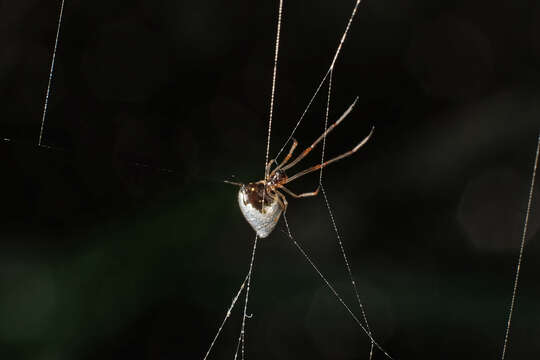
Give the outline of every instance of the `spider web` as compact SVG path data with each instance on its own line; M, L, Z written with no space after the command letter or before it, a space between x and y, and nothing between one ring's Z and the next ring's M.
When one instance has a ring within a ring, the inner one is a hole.
M360 309L366 328L367 333L371 340L371 344L369 356L369 359L372 359L375 342L373 339L372 334L364 307L362 302L354 279L349 261L345 251L338 227L335 220L323 183L323 166L325 157L326 141L326 135L323 139L321 158L321 167L319 175L319 183L329 215L344 262L352 287L354 293ZM332 86L333 72L334 74L333 66L331 66L330 74L328 82L328 89L327 104L325 114L324 132L326 133L328 126L328 120L330 109L331 92Z
M374 347L379 348L388 356L375 341L368 323L364 307L360 298L349 262L346 254L338 227L323 182L323 170L321 169L319 179L322 193L338 243L355 296L362 314L362 322L349 310L352 317L367 334L371 341L370 358L372 357ZM540 145L540 135L534 164L527 208L524 224L519 255L516 267L515 276L502 353L502 360L506 356L511 324L515 303L517 297L518 283L524 251L524 246L534 190L534 186L538 157L538 149ZM252 277L257 239L255 239L248 273L235 296L213 341L211 347L218 338L221 331L237 302L243 290L246 290L242 324L235 355L235 359L240 349L242 358L244 358L245 334L246 334L245 323L249 316L247 311L248 307L249 291ZM277 158L287 146L318 93L327 81L328 89L324 128L326 131L330 109L330 98L335 64L358 5L361 1L357 1L346 30L333 59L330 67L319 84L314 94L300 118L293 129L288 139L275 157ZM49 74L49 78L45 98L38 145L43 147L42 138L45 129L47 108L53 76L55 59L60 33L64 4L64 0L62 0L58 20L58 24ZM268 162L273 108L273 96L275 89L275 81L277 70L277 63L278 47L276 46L271 105L268 132L268 138L266 154L266 163ZM284 216L285 223L290 237L294 244L316 270L326 284L332 292L331 284L326 279L317 269L316 265L312 262L307 254L293 237L290 231L289 225ZM324 161L326 144L325 137L322 146L321 165ZM340 296L334 291L333 293L339 300ZM344 306L348 308L344 302L340 301ZM279 13L281 19L281 4ZM210 348L205 358L209 355Z
M324 133L321 156L321 168L319 174L319 184L323 194L326 207L328 211L344 263L357 301L362 314L363 324L357 317L324 275L292 234L285 213L283 216L289 238L308 262L330 291L345 308L352 318L371 340L371 345L368 358L372 359L374 347L378 348L387 358L393 359L374 339L368 322L364 306L361 300L343 244L323 183L323 165L325 157L326 139L326 132L328 125L333 74L336 63L348 34L361 1L357 0L355 4L328 70L317 87L307 106L303 112L288 138L276 156L277 159L291 139L326 81L328 82L328 89L325 114ZM276 85L280 35L283 9L283 1L280 0L279 4L274 57L268 126L268 131L265 164L265 170L268 166ZM256 237L254 244L247 280L248 285L246 291L242 323L234 357L235 360L237 359L239 349L241 348L241 358L244 359L245 353L245 338L246 330L245 325L249 295L249 284L251 279L257 239ZM245 280L228 310L224 320L220 326L204 359L206 359L230 314L231 309L234 308L238 295L244 287Z
M524 252L525 243L527 236L527 232L532 201L534 193L535 182L540 148L540 133L539 133L531 178L529 193L526 210L522 233L519 253L515 272L515 276L513 284L511 299L505 333L501 359L504 360L507 352L509 338L512 319L517 295L519 278Z
M335 65L358 7L361 1L357 1L328 71L324 75L288 138L280 149L275 158L279 157L293 137L295 133L326 81L328 86L324 126L324 134L321 156L321 167L319 175L319 184L329 216L350 282L355 297L362 315L363 323L356 316L299 243L293 236L285 213L283 216L288 236L330 291L343 306L354 320L367 335L371 342L369 354L369 360L373 357L374 347L378 348L386 357L392 358L374 339L368 322L367 315L358 290L343 242L323 181L323 164L325 159L326 141L326 131L328 127L328 121L330 110L332 83ZM528 222L533 194L540 143L540 135L539 135L531 182L527 207L523 228L522 237L512 293L501 358L504 360L507 348L510 329L517 293L518 283L527 231ZM268 163L270 147L276 78L282 11L282 1L280 1L278 15L278 28L276 36L276 43L272 83L272 87L266 151L265 169ZM235 355L236 360L239 347L242 346L242 359L244 359L245 323L248 293L246 297L242 326ZM251 276L251 265L248 277Z

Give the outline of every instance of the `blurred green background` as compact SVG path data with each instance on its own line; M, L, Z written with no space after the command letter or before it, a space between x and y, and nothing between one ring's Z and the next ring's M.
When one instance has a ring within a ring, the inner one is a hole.
M0 159L1 163L0 270L0 357L7 359L201 359L248 269L253 233L238 209L235 188L221 182L225 179L247 182L260 179L263 175L277 2L66 1L44 139L47 149L36 147L59 6L57 1L0 2ZM358 95L359 103L349 118L327 139L327 156L337 155L349 149L376 126L373 139L353 157L326 168L325 184L375 337L396 359L496 358L501 353L540 118L540 5L533 1L410 1L364 0L335 71L330 118L336 119ZM248 357L259 359L367 359L370 343L287 238L282 220L272 235L259 243L250 298L247 343ZM271 155L279 151L328 66L355 1L285 1ZM287 216L294 235L358 314L323 197L289 201ZM540 355L538 195L534 199L508 358L534 358ZM323 131L325 92L315 102L296 134L302 148ZM240 308L235 311L214 350L212 359L233 358L241 317ZM294 192L313 191L319 178L312 174L290 185ZM298 165L299 170L321 161L318 151Z

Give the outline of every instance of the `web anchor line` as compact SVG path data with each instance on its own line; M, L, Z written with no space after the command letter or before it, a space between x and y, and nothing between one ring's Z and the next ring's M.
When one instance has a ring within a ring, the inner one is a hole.
M526 238L529 218L534 190L535 181L537 168L540 149L540 134L539 132L537 143L536 153L533 168L528 199L526 212L521 239L520 249L518 258L513 286L512 294L505 333L504 343L502 351L501 360L504 360L507 352L510 328L517 295L519 276L524 253L524 249Z
M283 8L283 0L280 0L279 4L277 25L275 43L273 72L271 93L269 114L268 123L268 128L266 149L265 164L265 177L266 175L266 168L268 167L270 147L273 115L275 98L275 94L277 74L277 70L279 50L280 38L281 27ZM263 192L262 199L262 203L264 203L265 197L265 192Z
M42 147L42 141L44 130L47 110L48 108L48 103L53 76L56 56L58 45L61 26L63 14L64 6L64 1L66 0L61 0L61 3L57 27L55 41L52 55L47 88L45 97L40 130L38 141L38 146Z
M43 143L49 100L51 94L52 84L56 61L56 53L57 53L60 36L61 26L62 25L65 0L61 0L54 44L51 59L45 96L44 101L37 147L48 150L53 150L66 151L64 148L47 145ZM153 167L150 165L138 162L130 162L128 164L139 167L152 169L167 173L172 173L176 171L171 169L159 167ZM13 143L12 139L7 138L3 138L3 143Z
M265 171L268 164L271 138L272 123L274 107L277 73L278 57L279 53L280 37L282 19L283 7L283 0L280 0L279 4L277 26L275 43L273 72L269 114L268 126L268 130L266 151L265 166Z
M324 83L334 68L338 58L341 52L343 45L346 40L349 31L351 27L359 6L362 0L356 0L353 10L348 20L347 25L341 37L337 48L329 68L318 85L314 93L308 102L307 106L302 113L298 121L294 127L290 135L285 142L275 157L277 159L292 139L297 129L307 113L311 106L314 100L318 94Z
M393 360L393 357L387 352L381 346L372 336L371 334L358 318L355 314L350 308L320 270L302 247L296 240L293 236L290 230L286 216L283 213L283 216L287 231L287 235L302 255L314 270L321 279L326 286L346 310L355 322L363 331L368 337L374 345L377 348L389 359Z
M249 292L249 285L252 272L255 253L257 242L257 236L254 243L250 265L248 273L245 278L236 294L233 298L232 302L228 309L227 308L226 314L219 327L217 332L214 337L203 359L206 360L211 352L215 344L221 333L223 328L230 316L240 296L247 284L247 292ZM244 307L247 308L247 300ZM247 318L249 316L243 315ZM244 324L245 319L244 317L243 324Z
M323 168L322 164L324 164L326 144L326 132L328 128L328 123L330 108L331 95L333 76L333 67L330 68L328 83L328 90L325 117L324 133L321 156L321 168L319 174L319 185L322 192L326 207L328 211L340 250L342 256L344 261L351 285L360 309L369 336L371 337L372 333L364 306L360 298L359 294L349 261L344 248L343 243L326 193L323 183ZM374 344L372 340L371 342L369 358L371 360L373 356Z
M238 351L241 343L241 359L243 360L245 355L244 351L245 348L246 318L250 318L251 316L247 314L248 301L249 297L251 280L254 263L255 256L258 237L258 235L256 235L254 242L251 258L249 270L247 277L247 285L243 312L242 323L237 345L235 354L234 359L235 360L237 359Z
M221 332L226 322L230 316L232 311L233 310L238 299L243 290L248 279L248 276L246 276L238 291L234 297L232 302L227 311L225 317L220 325L217 332L212 341L209 348L206 353L203 359L203 360L207 359Z

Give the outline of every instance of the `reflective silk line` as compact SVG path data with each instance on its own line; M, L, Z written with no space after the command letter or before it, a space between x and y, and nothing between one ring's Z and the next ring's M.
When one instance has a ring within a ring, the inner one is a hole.
M342 256L344 260L354 293L360 308L362 315L364 321L369 335L372 336L372 332L369 325L365 308L360 298L356 283L352 274L351 266L350 265L343 245L342 240L335 221L326 193L324 186L320 183L321 189L330 217L338 242L341 252ZM371 360L373 355L374 343L372 339L370 350L370 354L369 359Z
M323 183L323 169L322 164L324 164L326 144L326 134L323 139L321 158L321 167L319 175L319 185L323 195L324 199L338 243L353 290L361 311L363 319L366 325L367 331L371 338L372 334L367 318L364 306L360 298L354 277L353 278L351 267L347 257L339 231L325 190ZM333 74L333 69L331 66L328 83L328 91L325 117L324 134L327 132L328 124L330 105ZM369 358L371 360L373 355L374 343L372 339Z
M38 146L42 146L42 139L43 135L48 104L53 75L55 63L56 54L58 45L61 26L63 14L64 6L64 1L66 0L61 0L60 12L59 15L57 28L55 40L51 62L48 81L44 103L40 131L38 141Z
M363 331L369 338L376 347L389 359L393 359L373 338L366 328L362 324L358 318L344 301L339 294L319 269L292 235L285 214L283 214L285 224L288 232L288 236L293 243L308 262L331 292L336 298L340 302L356 323Z
M357 0L354 7L349 19L345 30L343 34L337 49L334 57L330 66L330 69L333 69L337 60L338 56L345 41L353 20L356 14L358 7L362 0Z
M277 159L289 142L293 137L297 129L311 106L315 98L319 92L323 84L333 69L339 56L341 52L342 47L346 39L354 18L357 12L357 10L362 0L356 0L356 2L352 12L350 16L345 30L341 37L340 41L329 68L317 87L315 92L312 96L307 105L293 129L290 135L281 148L275 158Z
M276 37L275 41L274 62L272 82L272 87L271 94L269 115L268 130L266 151L265 166L265 171L268 164L269 158L270 145L271 137L272 124L274 105L275 93L277 73L277 69L279 49L280 39L281 24L283 4L283 0L280 0L279 5L277 26Z
M232 302L227 311L225 317L222 322L218 330L211 343L211 344L204 357L203 360L207 359L211 351L221 332L226 322L230 316L233 309L240 295L244 288L247 281L248 281L249 277L249 272L248 274L245 278L240 288L234 297Z
M331 94L333 75L333 67L331 67L330 70L328 84L328 89L326 107L325 113L324 134L322 146L321 157L321 167L319 173L319 183L322 187L323 165L325 156L326 140L327 135L326 132L328 128L328 122L330 106Z
M258 235L256 235L254 242L251 258L250 265L247 277L247 286L244 305L243 315L241 328L238 340L238 344L242 343L241 347L242 349L241 354L243 360L244 358L244 354L245 332L245 326L247 315L247 311L249 296L251 280L252 273L254 262L258 237ZM239 346L237 346L234 358L235 360L237 359L238 351Z
M501 359L504 360L507 350L510 329L517 293L519 277L523 256L529 218L534 189L535 180L538 161L540 148L540 134L539 132L537 143L536 153L534 163L531 181L527 206L522 235L519 255L516 270L511 300L506 329Z

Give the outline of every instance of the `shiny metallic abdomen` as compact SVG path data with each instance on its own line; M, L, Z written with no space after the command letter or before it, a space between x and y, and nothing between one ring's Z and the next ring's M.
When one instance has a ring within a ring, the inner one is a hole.
M238 194L238 201L241 211L245 218L255 231L260 238L265 238L272 232L276 225L283 210L279 202L275 199L270 199L271 201L263 206L261 210L257 209L249 200L249 197L246 188L242 187ZM265 198L265 203L267 202Z

